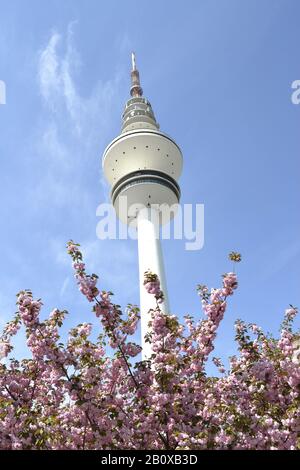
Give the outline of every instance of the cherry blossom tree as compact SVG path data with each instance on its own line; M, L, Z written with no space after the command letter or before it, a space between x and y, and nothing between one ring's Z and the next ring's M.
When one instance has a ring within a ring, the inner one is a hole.
M153 353L149 361L137 361L142 348L130 340L138 328L139 308L130 304L125 313L112 300L112 292L99 291L97 274L87 274L78 243L70 241L68 247L79 289L90 303L94 314L102 325L101 332L94 343L90 338L92 327L91 323L83 323L70 330L66 343L60 339L60 329L68 312L55 309L44 322L40 317L42 301L34 298L31 290L22 291L17 296L18 311L15 316L5 327L0 340L0 415L0 449L166 449L173 450L198 449L300 449L300 402L299 332L293 332L292 324L298 310L291 306L285 312L279 339L266 334L255 324L246 324L240 320L236 322L236 337L239 353L231 358L228 371L219 358L212 358L219 373L214 378L206 374L206 364L213 350L218 328L226 311L228 299L237 288L237 275L232 272L223 275L221 288L209 290L206 286L198 285L204 316L201 320L186 315L182 324L176 316L164 314L159 307L163 296L156 273L145 272L145 289L156 298L156 307L151 313L151 332L147 337ZM31 359L17 360L11 357L12 339L18 332L21 326L25 327L28 347L31 353ZM232 252L229 257L236 262L240 261L240 255Z

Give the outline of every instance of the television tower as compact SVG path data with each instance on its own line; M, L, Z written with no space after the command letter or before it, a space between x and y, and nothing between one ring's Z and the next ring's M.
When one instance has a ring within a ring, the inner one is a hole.
M144 274L148 269L159 277L161 289L164 294L164 299L160 307L164 313L169 313L168 295L161 246L159 237L160 225L170 222L176 211L162 211L163 207L167 208L179 203L180 195L180 189L177 182L182 170L182 154L180 149L173 139L159 130L150 102L144 97L136 64L135 54L132 53L131 87L130 92L131 98L127 101L122 118L122 126L121 133L107 147L104 152L102 162L104 174L111 187L111 199L120 221L137 227L139 268L141 327L142 337L142 353L143 359L149 358L152 352L149 343L145 342L145 335L150 331L149 322L151 318L149 310L155 308L156 302L153 295L148 294L143 284L144 280Z

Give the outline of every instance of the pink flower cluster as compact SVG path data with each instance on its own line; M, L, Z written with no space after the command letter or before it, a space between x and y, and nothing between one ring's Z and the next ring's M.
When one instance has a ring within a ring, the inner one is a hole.
M163 293L160 288L160 281L157 275L147 270L144 274L144 284L145 288L149 294L153 294L155 297L158 303L162 303L164 299L164 297Z
M85 265L82 261L82 255L79 249L79 245L74 243L73 241L70 241L67 246L68 252L71 256L73 260L73 267L75 271L75 277L77 281L79 288L80 292L82 292L91 303L99 293L99 292L96 286L97 284L98 276L94 274L88 276L85 271Z
M37 321L42 305L41 300L34 300L30 291L23 291L18 294L18 298L17 303L18 303L20 316L22 320L26 326L30 326L34 325Z
M9 342L7 341L1 341L0 344L0 359L7 357L8 353L11 351L11 347Z
M286 311L279 339L264 334L261 328L254 324L247 325L239 320L236 325L236 339L240 353L231 358L228 372L219 358L212 358L221 375L213 378L207 375L206 364L214 345L218 329L227 307L227 300L237 287L237 276L233 273L226 274L219 289L209 289L205 286L198 286L205 317L197 321L187 314L183 325L175 315L163 313L159 305L162 295L158 278L152 273L146 273L145 289L158 300L156 306L151 312L152 331L147 338L153 352L150 360L129 362L140 354L141 348L128 337L136 333L140 314L136 306L130 304L125 313L114 303L110 292L98 292L95 275L87 275L78 245L71 241L68 246L80 291L92 302L93 312L101 322L102 330L95 342L91 338L91 324L84 322L71 329L66 344L60 339L60 329L63 325L66 312L54 309L46 320L40 320L41 301L34 299L31 291L23 291L18 296L18 311L14 319L7 324L0 339L0 358L8 357L12 349L11 339L23 323L31 356L19 361L15 359L0 364L0 449L121 449L151 449L155 450L220 449L290 450L299 449L300 397L300 366L295 354L299 345L299 333L293 331L292 324L298 310L292 307Z

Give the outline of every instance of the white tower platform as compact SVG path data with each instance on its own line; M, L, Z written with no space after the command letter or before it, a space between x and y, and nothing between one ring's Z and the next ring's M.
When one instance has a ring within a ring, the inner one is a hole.
M180 149L173 139L159 131L150 102L142 96L142 89L140 85L139 75L133 53L131 77L132 83L130 92L132 98L127 101L123 115L122 133L112 141L104 151L102 163L105 176L111 186L111 198L117 214L121 221L132 226L136 225L138 233L138 244L140 291L140 300L143 359L148 359L151 355L150 343L145 342L144 336L150 331L149 324L151 317L149 310L156 307L156 301L153 295L147 293L143 283L145 271L149 270L158 276L164 296L164 300L160 307L165 313L169 313L168 295L159 236L160 225L169 221L175 214L171 210L168 215L159 208L163 205L170 207L180 201L180 189L177 182L182 170L182 154ZM122 203L126 197L126 205Z

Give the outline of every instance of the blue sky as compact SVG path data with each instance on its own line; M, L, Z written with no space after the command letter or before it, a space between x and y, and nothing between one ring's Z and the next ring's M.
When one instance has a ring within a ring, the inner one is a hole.
M195 288L199 282L218 287L221 273L232 269L226 257L230 250L242 252L243 261L238 267L240 288L232 299L220 330L215 353L223 357L234 353L234 320L240 317L249 322L257 322L267 330L276 333L284 310L289 303L299 305L300 252L299 225L299 143L300 107L291 103L291 83L300 77L300 63L298 54L300 5L297 0L196 0L187 2L161 1L100 1L96 0L0 1L0 79L6 82L8 104L0 106L0 176L1 222L0 320L3 325L15 310L15 295L20 289L31 288L35 296L43 298L45 313L55 307L68 309L70 313L66 327L93 319L88 303L78 292L73 280L70 262L65 253L65 242L71 238L83 244L89 270L99 273L101 287L115 292L116 301L124 306L129 302L138 303L137 247L134 241L99 241L96 236L96 208L101 202L108 201L108 190L101 171L101 156L105 147L120 131L120 116L129 94L130 51L136 51L144 93L151 102L161 129L171 135L181 147L184 155L184 170L181 178L182 202L205 204L205 244L201 251L185 251L183 241L164 241L163 246L172 312L181 315L190 313L198 317L202 314ZM20 339L16 346L17 354L23 354L23 344Z

